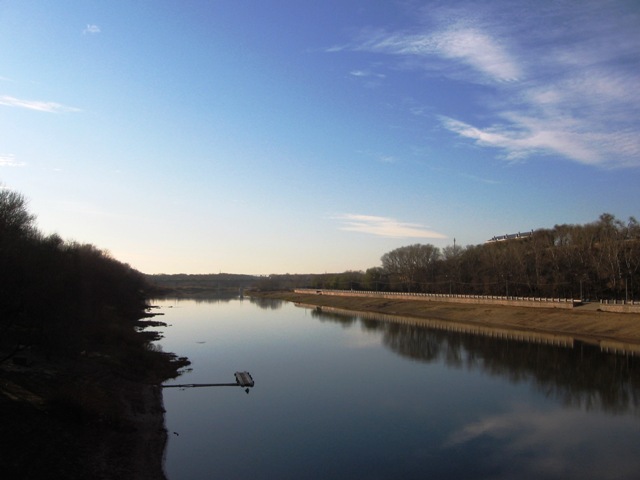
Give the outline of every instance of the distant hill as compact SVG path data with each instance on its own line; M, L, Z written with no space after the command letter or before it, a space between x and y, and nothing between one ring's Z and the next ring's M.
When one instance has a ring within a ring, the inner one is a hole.
M327 282L323 279L336 276L341 274L288 274L252 275L221 273L217 274L149 274L145 275L146 280L164 295L193 296L193 295L229 292L237 293L239 289L280 290L289 290L304 287L315 287Z
M242 289L255 287L262 277L251 275L220 273L218 274L149 274L145 275L148 282L161 290L164 294L193 294L217 291L225 291Z

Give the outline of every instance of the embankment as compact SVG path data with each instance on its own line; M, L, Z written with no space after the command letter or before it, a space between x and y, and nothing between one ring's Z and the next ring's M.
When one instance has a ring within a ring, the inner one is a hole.
M500 305L514 307L541 308L549 308L572 309L577 304L576 300L565 298L522 297L446 294L413 293L397 292L360 291L348 290L333 290L295 289L294 293L352 297L384 298L382 299L462 304L479 305Z
M276 292L246 292L248 296L278 299L299 303L321 306L328 306L355 311L366 311L428 319L469 323L508 329L566 335L592 343L613 341L635 345L640 345L640 313L614 313L600 310L598 305L584 305L569 309L549 308L531 308L516 306L462 303L446 303L442 302L356 296L338 296L305 294L288 291Z

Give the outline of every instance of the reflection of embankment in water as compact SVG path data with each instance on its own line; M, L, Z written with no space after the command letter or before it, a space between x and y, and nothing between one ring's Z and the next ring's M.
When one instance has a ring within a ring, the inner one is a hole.
M579 345L599 345L602 352L626 355L640 355L640 345L609 340L579 340L572 336L567 335L511 329L470 324L457 321L447 321L410 317L373 312L357 311L325 306L320 307L315 305L298 303L297 306L327 313L334 313L340 315L353 316L364 319L403 324L474 335L480 335L503 340L536 343L561 347L573 348Z
M312 315L322 321L336 322L348 327L359 325L366 330L380 332L383 345L399 355L424 363L440 362L452 368L478 369L488 374L506 378L512 383L531 382L543 395L556 398L563 406L618 414L629 413L640 416L640 356L622 355L618 344L618 354L611 353L610 345L599 345L595 342L587 343L568 336L485 327L475 325L366 312L357 312L331 307L297 304L302 307L311 309Z

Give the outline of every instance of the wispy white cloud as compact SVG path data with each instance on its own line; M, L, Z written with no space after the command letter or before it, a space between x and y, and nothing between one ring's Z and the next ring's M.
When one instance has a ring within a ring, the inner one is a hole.
M372 151L364 150L360 150L357 152L367 158L375 161L382 164L393 164L398 163L399 160L398 157L387 153Z
M384 78L387 76L384 74L378 73L367 70L353 70L348 73L352 76L359 77L365 77Z
M507 161L519 161L542 155L553 155L584 164L605 167L640 167L640 95L636 86L640 84L640 31L637 27L637 13L629 3L604 0L584 0L578 9L571 3L540 1L533 8L525 2L501 1L482 3L461 1L431 6L422 10L421 24L399 31L366 30L350 44L332 48L331 51L364 51L388 56L408 66L454 79L449 88L455 89L455 84L481 84L487 87L478 92L467 110L475 113L464 118L440 111L441 126L480 147L497 149ZM466 95L475 91L465 88Z
M436 40L439 52L442 56L457 60L468 65L492 79L499 81L513 81L518 79L522 74L520 66L500 39L494 37L487 32L471 28L454 28L438 33Z
M94 24L87 24L87 26L83 30L83 34L96 34L101 32L101 30L99 26Z
M356 69L350 71L349 74L350 76L363 82L363 85L368 88L377 88L381 86L386 76L385 74L369 70Z
M367 215L353 214L341 214L333 218L341 222L340 230L370 234L377 236L397 238L433 238L442 239L447 237L440 233L429 229L429 228L419 224L413 223L402 222L392 218Z
M392 164L397 162L397 161L396 157L389 155L381 155L378 157L378 161L382 163L388 164Z
M567 127L566 122L555 120L544 122L534 118L520 118L519 124L506 126L500 124L481 129L457 120L445 118L442 124L447 128L465 138L473 140L480 146L500 148L505 152L504 159L511 161L520 161L532 155L559 154L589 164L596 164L600 162L597 151L589 148L589 143L597 143L598 138L586 133L572 132Z
M481 77L486 77L483 81L489 80L502 82L516 80L521 74L519 66L506 47L500 40L479 29L461 25L448 25L439 30L418 33L408 32L373 32L370 37L359 43L347 48L358 51L365 51L415 58L425 60L441 58L456 62L459 67L470 68L479 73ZM429 63L421 63L422 68L428 68ZM335 47L327 51L341 51Z
M495 185L500 184L500 182L496 180L480 177L473 175L465 173L461 173L460 175L465 178L467 178L474 181L483 183L491 185Z
M77 108L68 106L55 102L19 99L11 96L4 95L0 97L0 105L22 108L39 111L53 113L77 112L82 111Z
M23 162L18 162L13 154L0 154L0 167L21 167L27 165Z

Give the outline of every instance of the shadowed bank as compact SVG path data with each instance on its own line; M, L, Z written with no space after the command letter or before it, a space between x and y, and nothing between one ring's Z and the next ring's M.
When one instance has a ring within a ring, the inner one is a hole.
M160 382L177 376L188 360L161 351L152 344L160 335L146 328L164 324L147 319L152 316L146 301L154 293L142 274L93 246L64 241L56 235L45 236L36 229L33 216L27 210L22 195L0 189L0 422L4 431L0 438L0 469L7 478L37 479L42 478L163 478L162 461L166 438Z

